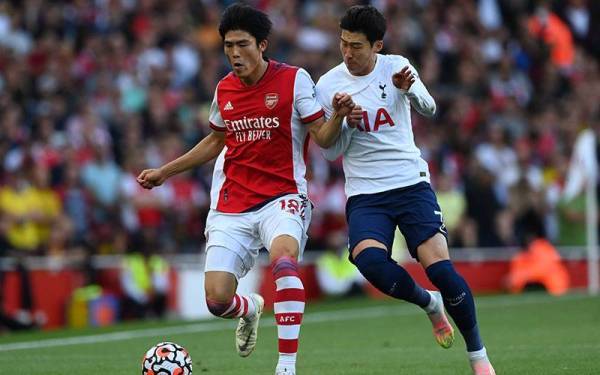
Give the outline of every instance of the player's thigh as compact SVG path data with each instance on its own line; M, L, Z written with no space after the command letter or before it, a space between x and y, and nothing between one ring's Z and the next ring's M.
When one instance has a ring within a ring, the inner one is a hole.
M349 236L349 249L352 255L352 259L357 256L359 252L369 247L376 247L388 250L392 247L394 237L395 223L392 213L385 201L385 197L380 194L370 194L351 197L346 206L346 215L348 224Z
M437 201L435 194L428 183L423 182L401 191L398 196L398 201L402 203L398 207L397 223L399 228L406 240L407 246L410 253L416 259L421 260L421 256L425 256L427 259L441 255L447 254L447 247L446 240L447 232L443 220L441 209ZM443 245L440 245L440 239L443 239Z
M307 240L307 233L311 218L311 214L312 210L310 202L305 196L297 194L289 194L278 199L270 203L261 209L258 213L259 222L258 227L259 236L264 246L270 253L272 259L281 256L290 256L301 259Z
M252 214L224 214L211 210L207 219L207 227L205 232L207 240L206 249L206 257L205 272L227 272L233 274L237 280L245 276L249 270L253 267L261 245L254 231Z

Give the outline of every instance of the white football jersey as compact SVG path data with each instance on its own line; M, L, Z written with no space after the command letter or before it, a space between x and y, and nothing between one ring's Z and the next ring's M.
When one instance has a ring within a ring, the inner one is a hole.
M370 194L412 185L424 181L429 182L429 172L427 163L421 157L420 151L415 144L411 124L410 109L411 103L418 112L426 116L433 116L436 109L435 102L418 76L408 91L397 89L392 82L392 76L406 66L416 75L416 71L405 57L394 55L384 55L378 54L376 64L372 72L364 76L353 76L343 62L322 76L316 86L317 98L329 118L333 112L332 101L334 94L343 92L351 95L354 102L363 108L363 119L359 127L351 128L344 122L341 134L334 145L327 149L323 149L324 156L331 161L343 154L343 165L346 181L345 189L347 197L360 194Z

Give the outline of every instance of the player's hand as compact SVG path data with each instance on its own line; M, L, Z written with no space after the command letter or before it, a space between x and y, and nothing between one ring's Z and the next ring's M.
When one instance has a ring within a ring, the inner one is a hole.
M392 81L395 87L405 91L409 90L412 85L416 80L416 75L410 71L409 67L405 66L400 72L395 73L392 77Z
M154 187L162 185L166 179L165 175L161 169L148 169L142 171L139 175L136 180L143 188L147 189L151 189Z
M346 93L336 93L332 101L332 106L336 113L340 116L344 117L350 114L355 105L350 95Z
M363 118L363 110L361 106L359 105L355 105L350 114L346 116L346 120L348 125L350 128L354 128L360 124Z

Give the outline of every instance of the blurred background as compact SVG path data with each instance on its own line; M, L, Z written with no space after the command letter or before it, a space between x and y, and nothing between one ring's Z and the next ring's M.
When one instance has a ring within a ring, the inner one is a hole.
M164 186L146 192L134 180L141 169L159 166L184 152L209 133L208 110L217 82L229 71L217 28L221 11L232 1L154 0L1 0L0 7L0 249L1 289L0 330L109 324L120 319L174 316L193 318L206 315L202 287L202 255L213 164L170 179ZM589 203L584 187L600 156L596 134L600 134L600 2L592 0L537 1L533 0L381 0L372 2L389 20L384 52L407 56L437 102L438 114L431 119L413 115L415 140L429 166L448 230L451 253L461 271L477 292L517 292L534 283L555 294L588 286L586 214ZM303 270L309 297L363 293L376 297L347 262L342 161L326 163L315 144L311 144L308 173L310 196L315 205ZM248 2L269 13L274 25L267 56L309 70L314 80L340 62L338 20L348 7L368 1L259 1ZM245 279L240 287L264 292L268 300L272 282L264 264ZM400 235L393 255L427 285L419 267L407 258ZM583 134L591 137L593 146L578 153L593 166L571 159Z

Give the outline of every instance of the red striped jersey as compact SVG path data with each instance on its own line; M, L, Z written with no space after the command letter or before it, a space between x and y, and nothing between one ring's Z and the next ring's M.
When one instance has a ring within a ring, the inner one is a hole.
M325 114L316 99L314 84L309 74L303 69L271 60L263 77L253 86L246 86L231 72L218 83L210 111L209 121L212 130L225 132L225 147L217 159L214 170L211 192L211 208L227 213L240 213L274 197L288 193L307 194L307 189L305 177L306 168L304 159L309 139L307 125Z

